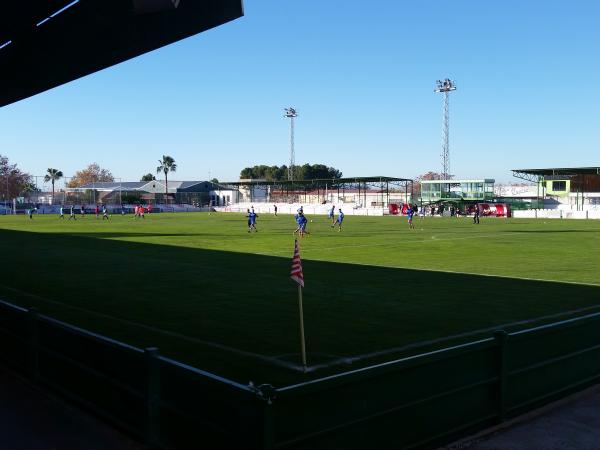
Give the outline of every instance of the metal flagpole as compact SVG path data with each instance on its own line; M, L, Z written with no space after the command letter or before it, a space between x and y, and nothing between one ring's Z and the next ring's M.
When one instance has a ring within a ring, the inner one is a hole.
M300 330L302 362L305 373L307 371L306 350L305 341L304 326L303 313L302 292L302 288L300 284L298 284L299 311Z
M307 371L307 364L305 339L303 313L302 292L304 281L299 249L298 241L295 239L294 248L294 253L290 278L295 281L298 285L299 313L300 330L301 350L302 363L305 374Z

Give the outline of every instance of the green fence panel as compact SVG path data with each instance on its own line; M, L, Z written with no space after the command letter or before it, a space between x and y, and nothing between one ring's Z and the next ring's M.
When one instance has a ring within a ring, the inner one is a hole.
M39 322L39 377L40 381L81 403L138 435L143 436L146 425L145 390L146 384L146 370L144 356L141 350L92 334L47 318L41 318Z
M596 314L511 334L509 338L508 364L509 368L508 387L508 403L514 414L564 395L570 391L598 380L600 376L600 315Z
M10 304L0 300L0 329L8 332L16 336L19 336L25 339L27 335L27 310L23 308L16 306Z
M0 329L0 361L11 368L23 374L26 373L28 365L27 342L23 340L23 338L19 337Z
M66 358L76 361L83 365L99 372L112 379L131 387L137 387L140 393L144 392L145 368L145 362L143 351L134 347L94 334L49 318L42 318L39 324L39 337L44 349L49 352L59 353Z
M509 370L515 370L526 366L555 358L578 350L582 348L600 343L600 334L598 330L600 323L600 315L595 314L584 317L513 333L510 335L509 344L511 348L510 353Z
M0 360L5 364L13 369L25 374L28 368L28 325L27 310L10 304L0 300Z
M493 419L498 416L499 366L498 347L492 339L402 360L280 390L274 404L275 445L280 448L331 448L334 442L343 442L342 448L373 448L388 441L389 448L409 448Z
M0 301L0 360L86 406L146 440L151 448L178 449L242 449L247 450L302 449L426 448L535 407L600 379L600 313L509 334L498 332L495 337L386 363L279 389L268 386L246 386L160 356L157 349L141 350Z
M165 358L161 358L160 373L161 394L160 411L160 443L168 448L185 449L261 449L263 419L262 412L264 404L250 388L208 373Z

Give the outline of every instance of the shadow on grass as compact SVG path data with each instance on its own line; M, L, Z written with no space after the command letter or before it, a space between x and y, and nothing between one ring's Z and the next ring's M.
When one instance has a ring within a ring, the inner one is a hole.
M0 293L9 300L25 306L36 306L43 313L139 347L158 346L163 354L201 368L241 381L267 382L280 385L347 369L343 367L327 368L304 375L249 356L206 345L205 341L274 358L297 353L299 348L297 290L289 275L292 257L279 257L103 239L107 237L129 237L133 233L51 234L0 230L5 258L0 276ZM596 305L600 288L592 286L315 261L304 259L303 263L305 280L304 301L307 346L310 359L312 353L321 364L323 354L331 355L331 360L352 359L357 356L499 325ZM392 352L353 364L352 368L406 355Z
M226 234L220 235L212 233L162 233L146 232L148 233L140 232L89 232L76 233L61 233L65 235L75 237L85 237L101 239L107 239L137 237L189 237L211 236L228 237Z
M566 233L600 233L600 229L593 230L573 229L551 230L541 230L500 230L501 232L512 233L522 233L543 234Z

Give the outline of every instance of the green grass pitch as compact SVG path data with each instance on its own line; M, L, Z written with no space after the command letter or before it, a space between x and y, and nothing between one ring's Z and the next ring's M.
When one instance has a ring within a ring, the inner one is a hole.
M515 329L600 309L600 221L484 219L477 226L468 218L415 218L416 230L409 230L405 218L346 216L342 233L333 230L325 216L311 216L310 235L300 241L305 280L304 304L309 373L300 371L297 287L289 278L295 226L292 216L259 214L258 233L249 234L242 214L151 214L144 220L114 215L109 222L90 216L73 221L59 220L57 215L13 216L0 216L2 267L0 274L0 297L21 305L38 307L40 312L139 347L158 346L162 354L242 382L271 383L277 386L322 376L490 335L496 327Z

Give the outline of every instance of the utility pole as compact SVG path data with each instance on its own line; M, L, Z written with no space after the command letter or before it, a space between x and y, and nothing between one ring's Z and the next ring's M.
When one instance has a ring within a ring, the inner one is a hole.
M294 142L294 120L297 116L297 111L292 106L288 108L284 108L285 114L283 116L290 119L290 163L288 169L288 180L293 182L294 178L295 155Z
M449 179L450 175L450 166L449 143L449 93L457 89L454 82L448 78L445 79L436 81L436 88L434 92L444 94L443 103L443 116L442 139L442 169L443 179Z

